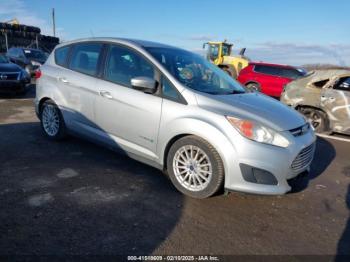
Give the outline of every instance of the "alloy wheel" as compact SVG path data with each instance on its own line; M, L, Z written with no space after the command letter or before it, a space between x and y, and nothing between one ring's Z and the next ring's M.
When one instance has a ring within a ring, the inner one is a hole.
M196 146L192 145L186 145L181 147L177 150L173 159L173 170L176 178L181 185L188 190L193 191L200 191L206 188L210 182L212 175L212 165L210 160L207 154L203 150Z
M45 131L48 135L53 137L54 136L59 132L60 124L59 112L58 111L53 105L46 105L43 109L42 115L42 119L43 127Z

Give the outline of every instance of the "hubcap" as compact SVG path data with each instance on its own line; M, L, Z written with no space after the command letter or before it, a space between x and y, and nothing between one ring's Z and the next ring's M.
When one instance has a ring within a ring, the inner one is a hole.
M259 89L257 85L251 84L252 85L248 85L247 88L252 92L259 92Z
M186 145L179 148L175 154L173 161L173 170L177 180L182 186L188 190L193 191L201 191L207 187L212 177L212 165L209 158L205 152L198 147L191 145Z
M311 123L316 130L320 127L322 123L322 119L316 112L312 111L313 112L307 113L305 115L311 122Z
M43 110L42 115L42 121L45 132L50 136L54 136L58 133L59 129L59 116L58 111L54 106L50 105L46 105Z

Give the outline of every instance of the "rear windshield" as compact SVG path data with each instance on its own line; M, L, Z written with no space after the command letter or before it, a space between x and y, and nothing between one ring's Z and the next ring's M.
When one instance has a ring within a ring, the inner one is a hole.
M44 52L40 51L40 50L24 49L24 53L27 58L30 59L46 60L47 57Z

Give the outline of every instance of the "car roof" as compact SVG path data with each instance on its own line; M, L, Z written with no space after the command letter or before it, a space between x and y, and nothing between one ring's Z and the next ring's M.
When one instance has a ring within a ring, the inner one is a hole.
M76 43L87 42L91 41L106 42L112 42L116 43L127 44L132 46L136 46L146 48L150 48L154 47L159 48L164 48L181 49L176 47L169 45L156 42L144 40L127 38L106 37L90 37L92 38L75 39L77 40L69 41L65 42L59 45L58 46L58 47Z
M13 47L9 48L9 50L14 49L28 50L33 51L42 51L42 50L34 48L19 47Z
M290 68L295 69L296 67L290 65L278 64L263 62L251 62L248 64L253 65L257 65L268 66L273 67L286 68Z

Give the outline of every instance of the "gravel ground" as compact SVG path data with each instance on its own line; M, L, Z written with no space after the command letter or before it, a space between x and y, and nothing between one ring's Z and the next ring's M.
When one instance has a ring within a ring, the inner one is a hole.
M76 138L69 138L60 143L48 141L42 134L34 111L33 102L34 88L24 97L0 97L0 255L109 255L162 254L269 255L293 255L316 254L321 255L350 254L350 221L349 217L350 201L350 142L318 138L317 149L310 176L296 182L293 192L283 196L261 196L238 193L217 196L203 200L197 200L186 197L177 192L167 177L157 170L104 148Z

